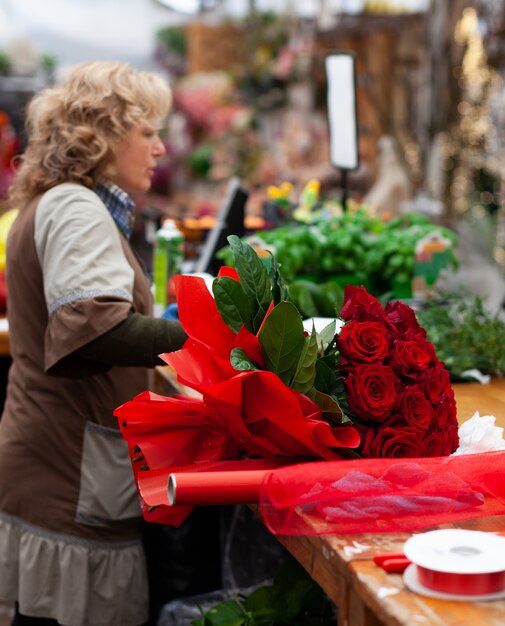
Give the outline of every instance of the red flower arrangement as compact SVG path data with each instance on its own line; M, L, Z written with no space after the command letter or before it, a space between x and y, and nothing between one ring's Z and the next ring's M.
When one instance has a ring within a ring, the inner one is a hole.
M455 404L447 373L410 308L399 302L384 307L362 287L347 287L341 315L345 323L338 334L335 319L319 333L305 331L300 314L291 302L274 258L269 273L252 249L236 237L229 237L238 269L224 268L213 284L213 298L201 277L177 276L176 287L180 320L189 337L182 350L161 356L177 373L179 382L199 392L199 398L183 396L165 397L146 392L115 410L123 435L128 442L144 514L147 520L179 524L192 509L167 505L166 484L168 474L181 470L194 472L218 469L216 463L240 459L332 460L347 458L434 456L450 454L458 445Z
M438 360L433 346L426 338L426 332L418 323L413 310L402 302L388 303L385 308L362 287L347 286L341 316L346 322L337 338L337 347L340 354L340 369L344 377L345 399L361 437L359 452L362 457L417 457L450 455L458 446L458 426L456 418L456 406L448 372Z

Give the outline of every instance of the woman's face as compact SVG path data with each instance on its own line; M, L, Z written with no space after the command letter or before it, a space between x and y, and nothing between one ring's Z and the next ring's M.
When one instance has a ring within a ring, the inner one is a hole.
M165 153L165 148L155 128L147 123L132 128L118 146L112 174L110 180L128 193L139 193L148 191L151 185L151 181L156 164L156 159Z

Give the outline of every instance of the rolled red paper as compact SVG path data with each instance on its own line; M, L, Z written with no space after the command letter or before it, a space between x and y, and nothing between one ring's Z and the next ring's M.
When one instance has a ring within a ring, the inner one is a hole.
M254 503L259 502L259 490L265 475L272 470L289 465L298 464L304 460L300 457L274 457L265 458L223 461L177 468L168 475L168 499L169 505L188 505L193 506L200 505Z
M226 471L219 471L188 473L170 473L168 484L168 500L171 505L219 505L255 503L259 501L260 487L266 474L271 470L262 468L262 470Z

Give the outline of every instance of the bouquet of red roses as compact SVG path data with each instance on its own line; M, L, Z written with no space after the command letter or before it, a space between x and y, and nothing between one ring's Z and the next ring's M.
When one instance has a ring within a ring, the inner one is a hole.
M345 398L341 399L341 405L347 405L361 437L359 450L362 457L425 457L450 455L458 446L458 426L456 418L456 406L448 372L437 358L432 343L426 340L426 331L418 324L414 311L402 302L387 303L385 308L362 287L347 286L341 316L346 321L335 341L338 351L338 367L345 380Z
M197 472L218 470L221 463L232 462L235 473L238 458L250 463L271 459L273 468L283 457L286 463L315 460L327 461L365 457L415 457L449 455L458 445L455 403L448 376L410 308L399 302L384 307L362 287L347 287L341 317L345 321L339 332L336 318L318 333L313 326L305 330L299 311L292 303L274 258L268 271L250 246L233 236L228 239L235 255L236 269L224 268L213 284L213 297L200 277L178 275L176 285L180 320L189 337L182 350L161 356L177 373L179 382L199 392L199 398L178 395L169 398L146 392L115 410L124 436L127 441L146 519L177 524L182 521L191 509L173 506L166 494L167 476L176 472Z
M174 367L185 384L202 393L211 393L209 388L240 379L240 372L249 372L245 378L271 380L266 386L280 396L279 388L287 387L301 403L300 393L306 396L302 403L314 416L319 408L321 418L331 426L333 436L346 439L339 443L327 441L327 448L356 448L362 457L413 457L449 455L457 448L458 439L455 401L448 373L437 359L434 348L417 322L414 311L402 302L388 303L385 308L362 287L347 286L340 316L344 322L338 333L336 320L331 321L320 333L305 331L299 312L290 301L277 265L272 261L270 276L251 248L236 237L231 237L231 246L235 254L237 273L228 268L213 282L214 302L207 297L212 314L200 315L203 294L198 294L194 277L179 277L179 287L181 320L191 338L181 351L163 357ZM212 379L207 378L220 362L220 373ZM350 424L360 433L360 445L350 429Z

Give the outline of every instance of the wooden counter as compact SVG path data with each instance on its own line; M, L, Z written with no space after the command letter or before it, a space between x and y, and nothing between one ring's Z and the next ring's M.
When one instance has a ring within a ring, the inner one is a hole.
M374 564L372 558L376 553L401 551L404 543L411 535L407 532L389 534L325 535L310 537L278 536L279 541L290 551L320 585L338 608L338 626L345 626L503 626L505 622L505 601L483 602L460 602L433 599L416 594L407 589L400 574L388 574ZM505 427L505 380L494 380L490 385L467 383L454 385L459 421L465 421L478 410L481 415L495 415L498 425ZM491 517L443 526L480 530L505 532L505 517Z
M497 425L505 428L505 379L494 378L490 384L484 385L477 383L458 383L453 385L457 406L458 421L461 423L473 415L475 411L479 411L480 415L495 415Z

